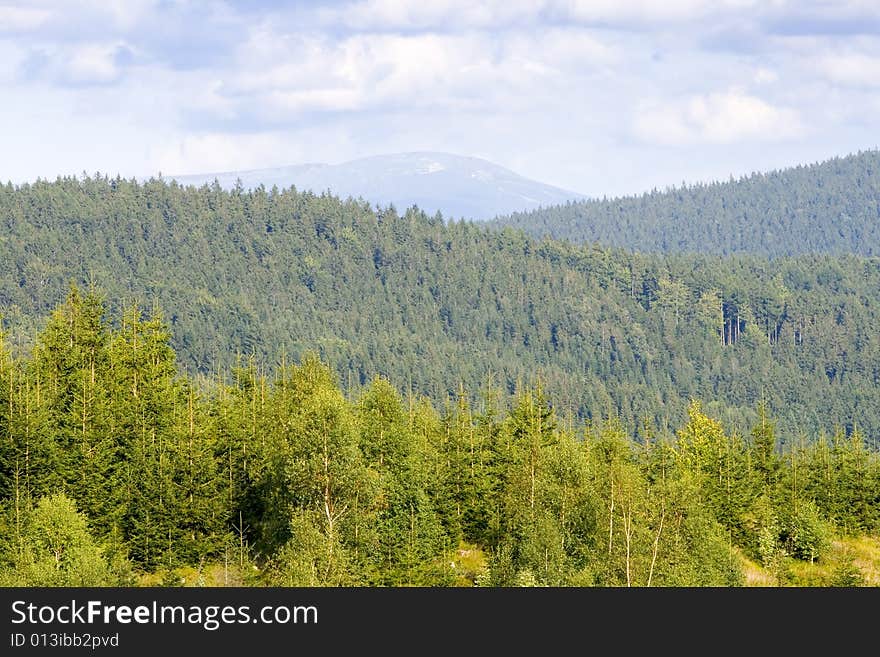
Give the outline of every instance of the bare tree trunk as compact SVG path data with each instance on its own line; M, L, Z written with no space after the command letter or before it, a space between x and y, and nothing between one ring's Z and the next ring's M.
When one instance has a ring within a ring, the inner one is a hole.
M534 512L535 504L535 478L536 474L535 470L534 457L532 457L532 461L530 465L531 490L530 491L530 507L533 513Z
M327 549L328 559L326 576L329 576L333 565L336 521L344 515L347 509L347 505L343 505L341 509L336 509L332 493L332 478L329 469L330 463L330 459L327 427L325 425L324 430L323 461L323 487L324 509L325 516L327 523Z
M240 559L240 568L243 568L244 543L243 536L243 524L242 513L243 512L239 511L239 525L240 551L239 555Z
M538 455L537 453L539 448L533 444L531 448L530 461L530 478L531 476L530 507L532 512L534 515L536 487L536 463ZM539 445L542 435L541 417L540 414L541 409L538 409L537 436L532 438L537 440Z
M609 534L608 551L609 557L612 553L613 535L613 529L614 507L614 483L613 472L610 480L611 482L610 511L609 516Z
M324 500L324 509L327 522L328 536L328 572L331 566L333 557L333 540L335 527L334 526L335 519L333 515L329 471L329 454L327 436L325 427L324 436L323 469L323 478L324 488L323 492Z
M24 555L21 510L20 489L20 465L17 458L16 460L15 479L15 506L16 528L16 534L18 541L18 555L20 559Z
M194 390L191 389L188 402L188 444L189 450L188 461L189 471L190 487L189 500L191 506L194 502L194 490L195 486L194 477L194 460L193 456L194 442Z
M633 531L632 526L633 514L631 499L628 506L628 510L623 511L622 515L624 523L624 528L626 552L626 578L628 587L632 587L631 572L631 547Z
M655 539L653 547L652 558L649 570L649 575L647 581L647 586L650 587L657 557L660 537L662 532L665 516L665 510L661 515L659 527Z

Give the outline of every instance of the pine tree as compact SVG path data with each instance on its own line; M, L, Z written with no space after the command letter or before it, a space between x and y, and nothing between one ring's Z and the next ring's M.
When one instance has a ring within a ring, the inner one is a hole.
M753 428L751 434L751 449L753 465L759 484L766 494L775 484L778 471L780 467L780 461L776 449L775 424L769 417L767 405L763 400L758 407L758 421Z
M177 410L186 406L177 375L174 353L170 346L168 329L157 312L145 320L139 305L133 304L124 310L120 330L114 335L110 348L111 373L113 385L111 410L114 433L118 448L125 457L119 464L119 500L123 533L130 546L132 558L148 568L162 566L173 568L188 557L187 540L178 520L185 516L185 502L178 484L180 472L180 437L177 433L174 420Z
M36 380L35 404L45 415L46 429L53 437L51 460L52 477L49 481L50 487L68 490L89 517L102 519L97 528L102 534L110 529L103 520L111 516L109 506L112 496L115 449L108 435L107 413L108 333L102 300L93 289L84 295L73 284L64 303L53 312L34 349L33 375Z

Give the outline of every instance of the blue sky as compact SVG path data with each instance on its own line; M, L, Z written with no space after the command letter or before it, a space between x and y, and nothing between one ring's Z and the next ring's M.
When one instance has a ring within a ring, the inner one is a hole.
M389 152L435 150L482 157L538 180L591 195L619 195L688 182L722 179L878 147L880 131L880 3L874 1L626 0L468 1L357 0L352 2L178 2L167 0L86 0L0 2L0 180L18 182L86 172L139 177L257 168L309 162L337 162Z

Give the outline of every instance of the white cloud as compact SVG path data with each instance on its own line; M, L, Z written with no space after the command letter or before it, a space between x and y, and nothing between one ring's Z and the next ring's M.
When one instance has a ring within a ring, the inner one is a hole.
M541 30L524 30L510 33L503 41L503 50L510 56L539 62L550 69L572 73L584 73L596 68L620 63L623 58L623 54L620 49L606 38L600 38L595 32L577 27L558 27Z
M359 89L351 88L321 88L317 89L308 89L284 91L270 91L263 98L268 103L266 115L270 115L274 112L276 116L270 117L279 120L287 113L334 111L352 111L363 109L366 104L364 95Z
M773 70L765 68L759 68L754 74L753 79L754 83L761 85L766 84L771 84L777 82L779 78L778 74Z
M743 140L774 141L798 137L804 134L804 128L797 112L791 108L776 107L757 97L735 90L726 92L691 96L681 101L674 102L662 101L642 105L637 111L634 124L635 134L644 141L668 145L683 145L703 143L727 144Z
M447 30L457 28L497 28L519 21L533 21L546 3L527 0L487 0L481 3L465 0L361 0L336 8L325 8L318 12L319 20L327 26L344 25L353 29L366 31L409 30Z
M358 155L351 145L351 139L345 130L330 128L322 130L316 130L306 127L301 131L275 131L256 134L234 134L215 132L199 135L176 134L162 136L149 149L149 170L154 173L161 172L164 178L193 173L214 173L289 165L310 161L338 159L327 155L339 155L339 159L349 159Z
M52 17L52 12L46 9L30 7L20 7L16 6L0 5L0 34L4 33L25 32L37 29L46 23Z
M822 73L829 80L837 84L860 87L880 87L880 58L862 54L837 54L820 57L815 63L816 69Z
M849 19L853 18L880 17L880 7L875 0L774 0L767 6L781 18L787 15L797 17L801 16L832 21Z
M356 34L340 41L314 37L285 38L265 29L258 32L240 50L236 73L223 81L218 91L229 100L246 99L248 108L259 107L262 116L275 120L304 111L349 111L382 108L410 109L419 107L473 109L495 107L501 98L511 103L534 102L533 84L559 78L563 69L586 71L612 57L612 49L578 30L546 30L539 33L515 32L498 39L479 33L455 34Z
M150 158L153 164L152 169L166 176L194 172L216 172L241 169L257 168L273 156L277 148L276 140L271 135L232 135L214 134L183 136L153 147Z
M595 22L616 22L620 21L644 23L653 22L680 22L700 19L709 14L730 10L740 10L758 4L753 0L630 0L625 2L620 0L561 0L550 4L556 11L576 20Z
M119 76L119 70L115 62L117 49L121 44L92 44L75 48L61 64L61 73L68 81L76 83L104 83L113 81Z
M154 15L158 4L157 0L79 0L78 4L93 11L110 17L117 28L124 30L131 30L135 29L146 19ZM62 5L71 3L61 2Z
M154 12L158 4L158 0L25 0L27 1L0 5L0 33L6 28L10 31L26 31L45 26L50 23L62 26L67 25L77 25L81 17L95 18L99 16L103 18L104 28L110 26L123 29L134 29Z
M620 62L624 50L595 32L574 26L533 29L510 29L498 35L483 32L396 34L354 34L340 40L314 36L285 37L266 27L256 32L240 50L235 74L223 82L221 92L230 98L258 95L279 112L392 108L404 110L419 107L473 109L495 109L501 102L518 107L533 106L537 103L556 102L558 93L570 93L572 82Z
M25 51L21 48L12 43L0 40L0 84L4 84L13 82L17 76L19 68L25 59L26 55Z
M123 42L95 43L69 44L59 47L46 48L37 50L35 54L39 63L35 69L35 73L45 79L67 85L85 85L104 84L116 81L120 77L121 71L117 63L117 55L121 48L127 47Z
M693 21L721 13L739 12L761 6L759 0L576 0L487 0L481 3L470 0L360 0L335 8L326 8L318 11L319 21L325 25L344 25L348 28L363 31L412 30L445 31L464 28L496 30L513 25L526 25L539 23L548 18L556 22L593 23L611 26L618 24L647 24L661 22L676 23Z

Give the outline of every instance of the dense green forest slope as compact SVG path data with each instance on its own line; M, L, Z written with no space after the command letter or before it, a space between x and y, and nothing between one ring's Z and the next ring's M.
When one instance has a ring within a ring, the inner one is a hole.
M615 419L584 425L564 421L540 387L524 387L506 404L494 390L481 394L479 407L469 405L467 391L440 409L422 397L402 396L384 378L374 378L354 396L345 396L330 369L312 356L265 372L249 362L202 382L179 374L167 324L131 305L109 324L99 298L73 290L51 317L28 357L14 358L0 341L0 585L35 586L139 584L362 585L487 585L724 586L745 584L758 568L766 584L877 585L877 571L862 565L852 546L871 545L880 529L880 458L858 435L811 436L780 450L772 418L761 407L749 433L736 435L694 401L673 437L647 436L635 443Z
M472 396L492 381L506 394L539 376L560 414L589 419L614 413L636 438L648 427L667 434L684 421L691 398L707 399L709 410L739 432L747 432L762 398L778 421L781 441L859 427L868 442L880 437L880 259L818 255L768 260L753 256L641 255L595 247L533 240L512 229L492 231L470 223L448 223L411 209L401 216L392 208L376 211L356 202L287 191L226 192L216 187L186 188L156 180L145 184L96 177L0 187L0 302L13 354L27 353L47 313L66 296L71 281L102 290L116 318L124 302L159 303L171 328L173 345L186 372L209 375L234 363L237 354L253 354L268 367L285 357L291 362L312 349L338 374L343 389L353 391L381 373L401 390L425 394L440 404L463 384Z
M802 166L709 184L687 185L675 189L622 198L580 201L497 218L492 225L516 227L536 237L546 236L581 243L599 243L641 252L734 254L745 253L775 257L814 253L851 253L871 256L880 254L880 151L872 150L808 166Z

